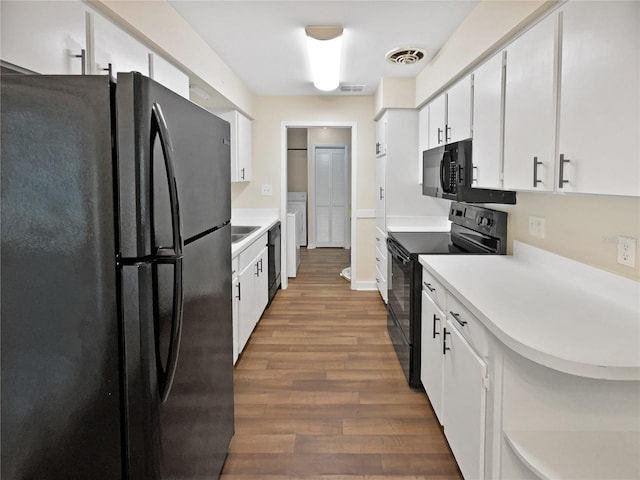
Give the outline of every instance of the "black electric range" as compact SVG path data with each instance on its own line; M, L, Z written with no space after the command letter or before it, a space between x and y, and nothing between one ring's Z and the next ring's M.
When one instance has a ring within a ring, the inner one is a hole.
M417 389L421 388L420 371L420 360L422 267L419 263L418 256L424 254L506 254L507 213L472 205L452 201L449 217L451 224L451 232L389 232L387 240L391 273L388 280L388 331L410 386Z

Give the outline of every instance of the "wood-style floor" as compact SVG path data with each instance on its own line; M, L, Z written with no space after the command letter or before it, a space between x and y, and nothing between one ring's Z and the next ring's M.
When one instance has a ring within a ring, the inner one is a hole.
M348 282L338 275L349 262L349 252L342 249L303 249L298 276L289 280L289 289L279 291L259 323L235 368L235 432L221 480L258 480L304 479L343 480L404 479L458 480L462 478L437 421L424 393L411 390L408 386L386 331L386 310L377 292L351 291Z

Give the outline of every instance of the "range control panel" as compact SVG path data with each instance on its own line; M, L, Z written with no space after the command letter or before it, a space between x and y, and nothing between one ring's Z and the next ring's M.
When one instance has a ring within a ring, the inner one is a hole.
M475 231L481 232L494 237L502 237L506 238L506 233L508 213L490 209L483 207L456 202L452 202L449 216L449 220L455 224L462 226Z

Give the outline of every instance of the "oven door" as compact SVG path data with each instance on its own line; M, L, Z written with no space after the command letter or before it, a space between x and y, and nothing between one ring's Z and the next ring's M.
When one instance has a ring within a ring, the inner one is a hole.
M403 334L409 343L411 343L410 328L410 312L411 292L412 270L412 261L408 254L399 247L393 240L388 240L388 247L389 257L391 260L391 273L388 283L388 301L389 309L392 311Z

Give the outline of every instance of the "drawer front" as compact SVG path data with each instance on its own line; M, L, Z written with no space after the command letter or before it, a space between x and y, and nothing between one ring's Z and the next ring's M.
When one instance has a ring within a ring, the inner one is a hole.
M238 272L244 270L245 267L256 258L267 245L268 241L268 237L267 233L265 233L252 243L238 255L239 259Z
M446 313L447 317L469 344L473 346L477 353L481 355L486 355L488 351L488 333L486 329L478 319L454 296L448 293L447 296L447 304Z
M384 254L378 249L376 249L376 261L377 277L379 277L386 282L387 277L388 267L387 255L385 250Z
M376 281L377 287L380 293L380 294L386 304L388 302L387 291L387 283L386 276L383 276L379 269L377 267L376 270Z
M376 247L379 251L384 252L385 252L385 256L387 251L386 238L387 236L378 228L376 230Z
M427 269L423 268L422 277L422 290L426 292L433 300L440 309L445 310L446 306L447 293L446 291L440 282L436 280L433 276Z
M236 278L239 274L240 271L239 266L239 255L233 258L232 259L232 278Z

